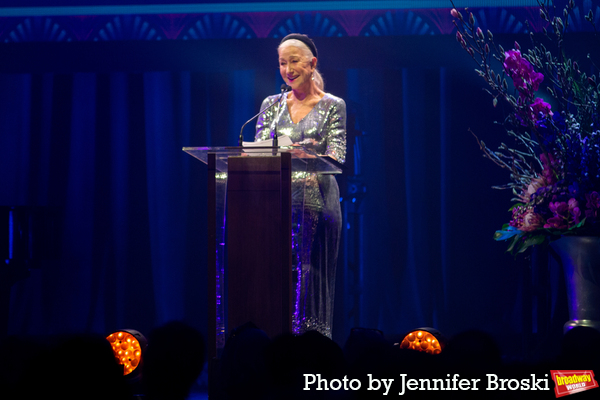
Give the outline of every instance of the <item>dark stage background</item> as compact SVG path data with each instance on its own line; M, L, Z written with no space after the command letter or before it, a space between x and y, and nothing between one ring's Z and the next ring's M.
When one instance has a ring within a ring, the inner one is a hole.
M77 34L69 41L43 39L44 17L2 17L0 55L0 205L45 206L60 211L60 228L53 234L59 243L59 259L48 261L12 287L8 333L42 335L67 332L109 332L119 328L132 328L144 332L173 319L184 320L206 333L206 166L181 151L182 146L235 145L240 126L257 111L263 98L278 91L281 82L275 55L282 29L301 27L316 40L327 91L347 100L349 115L349 165L340 180L345 218L336 296L334 339L342 344L352 327L378 328L392 338L416 327L433 326L449 336L475 327L491 333L499 340L506 354L524 355L533 351L538 341L556 332L567 318L559 304L540 311L556 320L538 321L532 305L555 289L530 285L530 262L504 254L505 244L492 241L493 232L508 220L511 193L493 190L489 186L506 183L508 176L483 157L469 129L492 145L506 138L493 121L503 119L502 107L492 108L492 98L482 90L483 83L474 72L475 64L454 40L449 8L433 10L444 29L400 31L401 11L385 10L397 28L375 32L369 25L351 35L341 29L329 33L305 22L313 13L306 12L296 19L305 25L282 22L265 35L158 40L122 36L100 41L98 18L78 19ZM502 9L480 9L499 30L495 39L509 49L516 38L526 44L526 29L510 21L502 24ZM519 17L535 15L537 10L506 8ZM574 33L574 44L587 42L587 33ZM588 49L574 49L583 59ZM66 17L51 19L67 26Z

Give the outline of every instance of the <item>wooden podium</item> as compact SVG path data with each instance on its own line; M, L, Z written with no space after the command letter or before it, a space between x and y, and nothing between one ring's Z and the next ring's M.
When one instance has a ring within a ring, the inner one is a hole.
M208 165L208 290L209 302L207 343L209 360L219 356L225 344L227 332L248 322L252 322L271 337L292 330L293 297L292 276L292 231L291 227L292 207L302 210L302 188L294 187L294 198L292 202L292 174L316 173L338 174L342 171L331 158L321 156L300 147L283 148L261 147L244 148L236 147L186 147L182 149Z

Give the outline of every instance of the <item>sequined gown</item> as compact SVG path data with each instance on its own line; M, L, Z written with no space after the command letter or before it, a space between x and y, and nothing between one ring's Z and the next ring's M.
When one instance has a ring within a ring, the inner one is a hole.
M293 321L293 332L299 334L309 330L316 330L331 338L336 268L341 230L341 214L339 190L336 180L333 175L320 175L303 172L294 172L292 176L292 244L293 282L295 286L295 295ZM343 100L330 94L326 94L305 117L296 124L292 122L287 105L285 95L280 106L274 106L258 118L256 129L256 141L270 139L274 130L279 136L288 135L293 143L297 143L321 155L329 155L342 164L345 160L346 148L346 106ZM263 102L261 110L277 101L279 95L267 97Z

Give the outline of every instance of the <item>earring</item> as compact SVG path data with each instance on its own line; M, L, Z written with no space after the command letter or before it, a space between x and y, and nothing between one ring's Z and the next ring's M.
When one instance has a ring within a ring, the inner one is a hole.
M311 73L311 80L314 81L315 79L314 73L315 72Z

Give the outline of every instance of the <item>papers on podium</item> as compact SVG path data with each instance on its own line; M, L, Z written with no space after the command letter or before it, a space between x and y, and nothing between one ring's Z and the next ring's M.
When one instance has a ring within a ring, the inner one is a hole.
M264 149L253 149L253 147L273 147L273 138L268 140L261 141L255 142L243 142L243 149L244 153L248 153L250 155L264 155ZM281 147L292 146L292 141L290 137L284 135L282 136L278 136L278 146Z

